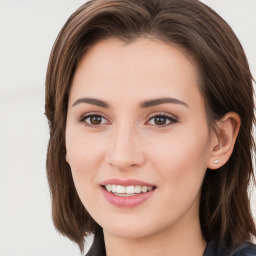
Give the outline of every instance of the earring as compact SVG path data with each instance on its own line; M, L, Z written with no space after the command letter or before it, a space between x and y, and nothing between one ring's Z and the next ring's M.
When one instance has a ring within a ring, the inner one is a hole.
M68 157L66 153L65 159L68 160Z
M213 160L215 161L212 163L217 164L219 163L219 160L215 159L217 160Z

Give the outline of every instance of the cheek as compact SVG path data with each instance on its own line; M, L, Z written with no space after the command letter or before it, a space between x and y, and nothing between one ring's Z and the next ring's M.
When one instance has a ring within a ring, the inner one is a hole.
M99 162L96 155L94 154L93 150L88 150L88 152L81 148L82 149L77 151L77 155L73 150L71 159L70 164L72 175L76 190L80 199L84 206L91 215L94 215L93 212L95 209L95 199L101 191L99 191L99 187L97 183L97 169L99 169ZM98 208L97 211L101 211Z
M67 125L66 136L66 145L67 153L69 157L69 162L71 166L77 172L82 175L85 175L87 171L91 165L95 165L103 155L103 147L101 147L103 142L101 136L95 135L94 133L90 134L86 133L83 126L77 128L69 127Z
M156 147L152 148L149 156L152 160L152 164L154 165L154 169L159 170L159 174L169 183L171 183L171 188L177 191L182 191L182 189L188 190L190 186L191 188L194 187L198 189L201 185L207 166L209 151L208 133L203 131L201 132L200 137L197 131L190 131L186 133L182 132L181 134L176 133L171 135L163 140L163 143L157 144L155 142Z
M83 203L86 202L85 197L89 199L93 197L92 192L94 188L98 189L97 180L97 171L100 167L104 155L102 147L100 147L102 141L95 136L85 135L83 131L75 130L75 131L71 128L67 127L66 134L66 147L73 178L77 191Z
M152 152L151 158L154 165L153 169L157 170L160 177L160 181L159 186L161 190L162 199L159 203L158 208L165 209L164 219L176 219L191 211L195 214L197 214L198 207L200 196L200 191L206 170L207 165L206 163L207 155L206 150L207 146L207 135L200 141L191 133L187 137L184 133L182 137L175 136L167 140L166 139L164 144L155 148L154 153ZM173 210L175 207L175 213Z

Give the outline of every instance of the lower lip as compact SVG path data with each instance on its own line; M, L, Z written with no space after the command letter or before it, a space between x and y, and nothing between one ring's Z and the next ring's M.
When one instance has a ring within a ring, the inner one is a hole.
M156 189L151 190L150 192L142 193L131 196L118 196L112 193L107 191L106 189L102 188L103 194L106 199L115 206L124 207L128 208L129 207L133 207L143 203L145 201L152 196L155 190Z

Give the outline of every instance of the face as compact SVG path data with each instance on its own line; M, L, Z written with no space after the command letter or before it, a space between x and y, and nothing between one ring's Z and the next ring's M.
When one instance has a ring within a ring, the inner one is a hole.
M68 158L76 188L83 205L95 220L105 231L117 236L135 238L148 236L161 231L184 225L190 221L198 221L198 213L200 193L200 189L207 167L211 150L211 134L207 125L204 102L198 88L197 73L193 63L182 51L175 47L156 40L139 39L129 44L125 44L117 39L109 39L97 43L81 60L75 73L70 93L66 129L66 146Z

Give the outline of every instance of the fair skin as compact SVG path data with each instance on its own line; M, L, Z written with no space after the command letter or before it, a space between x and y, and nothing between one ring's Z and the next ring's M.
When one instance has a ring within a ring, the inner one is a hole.
M95 44L81 60L75 73L70 93L66 129L66 146L68 158L76 188L83 205L99 225L103 227L107 256L150 255L202 255L206 245L200 229L199 212L200 189L207 168L217 169L227 161L232 151L239 128L239 117L234 113L227 114L218 124L218 133L208 127L203 97L198 88L198 76L193 62L178 48L156 40L140 39L128 44L116 39L108 39ZM154 185L151 196L137 205L126 207L111 203L104 195L102 183L110 179L126 180L133 179ZM217 158L219 163L213 163Z

